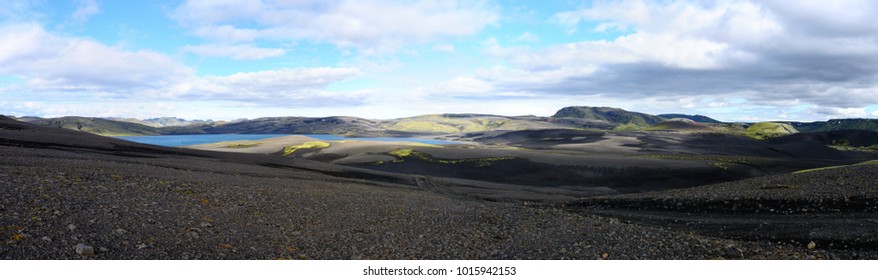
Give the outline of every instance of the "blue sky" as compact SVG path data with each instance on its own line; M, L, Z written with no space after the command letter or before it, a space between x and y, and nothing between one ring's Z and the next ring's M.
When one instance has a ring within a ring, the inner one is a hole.
M383 0L289 1L251 0L192 1L0 0L0 114L54 117L67 115L143 118L173 116L195 119L231 119L273 116L322 116L343 115L373 118L392 118L435 113L480 113L548 116L565 105L612 106L640 112L704 114L726 121L791 120L878 117L878 25L873 18L878 12L878 3L871 1L462 1L403 1Z

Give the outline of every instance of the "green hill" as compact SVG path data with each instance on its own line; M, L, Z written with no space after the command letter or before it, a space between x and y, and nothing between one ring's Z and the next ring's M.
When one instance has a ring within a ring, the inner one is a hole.
M434 115L425 115L386 121L382 128L391 131L395 131L413 133L461 133L476 132L496 130L523 130L536 129L571 128L567 125L551 123L544 118L532 117L510 117L493 115L473 114L438 114Z
M759 122L761 123L756 123L746 128L743 133L746 136L756 139L761 140L778 137L786 135L798 133L799 131L789 124L783 123L763 122Z
M660 114L659 117L662 117L668 119L672 119L679 118L692 120L701 123L723 123L719 121L709 117L702 115L698 115L676 114Z
M666 120L646 128L646 130L656 130L679 131L712 131L716 129L708 125L688 119L680 118L676 118L674 119Z
M558 111L553 117L556 118L577 118L604 121L616 124L622 126L630 127L630 125L643 128L653 125L665 120L664 118L658 116L636 112L632 112L617 108L604 107L573 106L575 107L565 107Z

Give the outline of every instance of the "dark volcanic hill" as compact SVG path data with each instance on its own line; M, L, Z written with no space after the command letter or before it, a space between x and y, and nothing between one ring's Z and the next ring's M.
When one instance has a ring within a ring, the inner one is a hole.
M806 122L790 122L790 124L800 132L821 132L843 130L866 130L878 132L878 119L833 119L828 121Z
M658 116L636 112L632 112L617 108L603 107L574 106L562 108L552 117L556 118L577 118L604 121L620 125L631 124L641 127L646 127L660 122L665 119Z
M835 130L837 131L818 132L802 133L794 134L772 139L771 142L785 142L790 143L813 142L825 145L835 145L857 147L866 147L878 145L878 132L862 130Z
M297 117L268 117L226 124L205 128L205 132L211 134L237 133L242 134L349 134L359 134L377 131L378 122L366 119L351 117L327 117L319 118Z
M161 135L162 131L150 126L134 123L121 121L117 121L100 118L81 117L71 116L72 117L51 118L47 119L39 118L24 118L23 120L34 124L51 127L63 128L91 133L100 135L111 136L144 135Z

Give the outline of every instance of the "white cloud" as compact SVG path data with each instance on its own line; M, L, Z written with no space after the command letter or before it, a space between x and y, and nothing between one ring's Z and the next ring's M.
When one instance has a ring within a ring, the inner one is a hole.
M86 21L90 17L100 12L100 8L98 3L94 0L77 0L77 9L73 12L72 17L73 21L81 23Z
M142 88L153 88L165 86L171 83L192 75L192 70L167 56L151 51L132 51L109 46L87 39L59 36L48 33L40 25L15 25L0 27L0 67L0 75L11 75L23 79L30 89L41 90L80 90L103 91L122 93Z
M548 98L567 95L604 98L611 96L632 100L655 97L671 100L688 101L693 96L704 96L707 101L720 96L736 99L745 99L765 114L784 108L816 104L822 106L821 114L839 116L856 116L864 113L849 108L876 103L874 97L878 90L878 44L874 35L878 30L878 24L868 15L878 13L878 4L854 1L841 4L834 3L821 10L822 2L808 2L804 5L791 5L784 1L754 2L731 1L711 2L678 0L674 1L594 1L591 6L577 10L558 13L551 19L569 32L590 32L578 29L582 26L591 26L591 32L621 31L627 33L612 39L574 42L540 48L502 47L495 38L482 42L484 53L510 62L507 66L484 69L472 77L490 84L494 91L478 94L502 97L504 92L514 91L538 93ZM726 107L725 102L677 102L674 107ZM824 24L813 24L807 20L812 16Z
M360 75L360 71L353 68L341 68L321 67L319 68L304 68L272 70L253 72L244 72L223 76L212 76L200 78L193 78L174 85L167 90L150 92L153 96L163 98L210 100L231 100L261 104L288 104L295 103L299 105L326 106L334 103L338 104L355 103L361 102L363 92L334 92L325 90L326 86Z
M224 42L249 42L260 39L271 40L314 40L332 43L340 47L354 47L360 49L393 49L405 44L429 42L443 37L472 35L498 20L497 11L481 1L405 1L383 0L299 1L278 2L270 1L239 1L233 0L215 1L190 0L182 4L171 15L202 38Z
M228 45L206 44L207 45L184 46L181 50L201 56L210 57L228 57L237 60L260 60L284 55L287 50L276 48L262 48L253 46L248 44L240 45Z
M831 118L861 118L867 116L866 109L865 107L841 107L843 108L835 107L829 107L816 105L811 107L812 112L823 115L825 115Z
M293 104L319 106L327 106L336 103L359 103L366 94L362 91L338 92L325 90L329 85L361 75L361 71L355 68L339 68L329 67L280 69L252 72L244 72L223 76L198 77L193 70L168 56L151 51L127 50L106 45L87 39L54 35L44 30L41 26L32 24L0 27L0 74L15 77L10 84L0 87L0 93L16 88L21 89L22 93L34 96L67 96L91 100L125 99L140 100L233 100L258 104ZM212 53L217 55L224 54L243 59L254 59L277 54L274 50L244 46L225 49L238 53ZM211 52L223 50L207 46L202 48L192 47L191 51Z

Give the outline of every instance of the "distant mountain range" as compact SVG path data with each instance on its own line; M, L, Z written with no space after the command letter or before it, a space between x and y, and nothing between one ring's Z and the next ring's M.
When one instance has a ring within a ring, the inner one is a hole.
M173 117L163 117L159 118L154 118L139 120L141 119L127 118L106 118L109 120L125 122L142 124L147 126L156 127L186 126L192 125L207 124L211 124L216 123L212 120L186 120L181 118Z
M551 117L523 116L505 116L481 114L437 114L387 120L373 120L355 117L339 116L317 118L309 117L272 117L226 122L207 120L191 120L169 117L140 120L124 118L111 118L69 117L53 118L21 117L17 120L47 126L64 128L109 136L199 134L331 134L351 136L407 136L423 134L441 134L472 133L499 130L584 129L643 131L708 131L736 133L758 139L766 139L790 134L847 130L861 130L878 132L878 119L837 119L815 122L771 122L751 124L737 123L724 123L703 115L668 114L654 115L608 107L571 106L563 108Z

